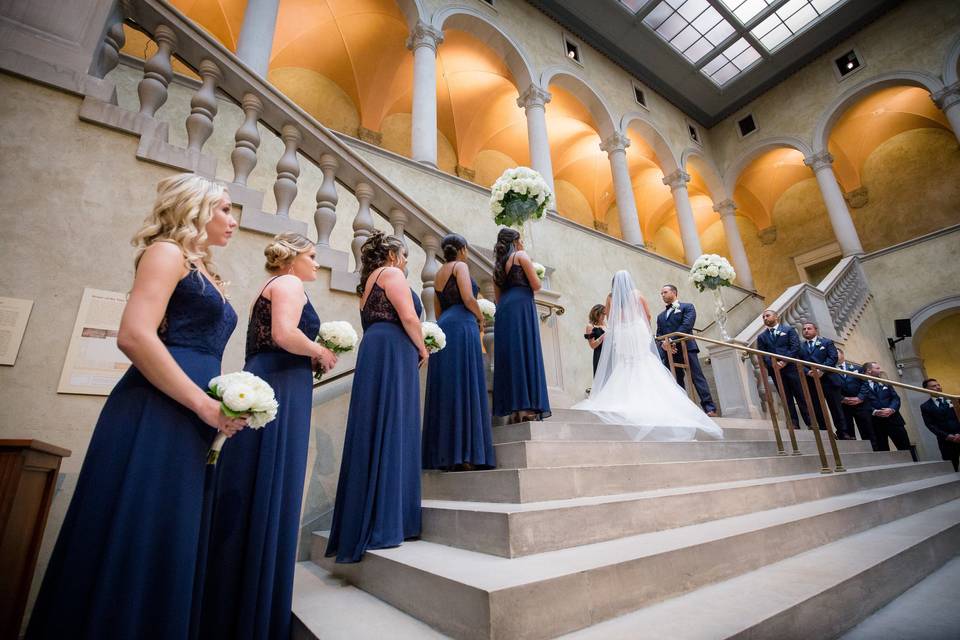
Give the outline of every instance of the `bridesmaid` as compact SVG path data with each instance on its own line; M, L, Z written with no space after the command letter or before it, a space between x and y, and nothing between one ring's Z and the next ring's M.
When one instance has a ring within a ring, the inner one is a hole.
M603 343L603 337L605 333L605 317L606 309L605 305L597 304L592 307L588 317L589 323L585 329L584 337L587 341L593 353L593 372L595 376L602 351Z
M290 634L292 590L312 408L313 362L330 371L338 358L315 341L321 321L304 291L304 282L316 281L316 251L313 242L296 232L277 235L264 251L269 277L251 308L246 344L246 369L272 385L279 405L278 418L264 429L246 429L225 446L218 468L208 565L201 618L201 638L250 639L288 638Z
M524 250L519 231L504 227L499 232L494 250L495 257L494 280L497 299L493 404L493 414L499 416L511 416L513 421L540 420L551 415L545 377L539 329L539 320L533 294L542 288L531 259Z
M26 636L32 640L60 638L127 638L150 639L187 638L193 635L203 565L206 456L217 430L231 437L243 426L245 420L225 418L218 402L205 393L209 380L221 373L222 352L238 319L224 295L223 286L212 265L210 247L226 245L237 227L225 187L193 174L181 174L159 181L156 203L133 241L138 248L134 283L118 330L117 345L133 362L106 401L95 428L72 499L38 597Z
M422 307L419 297L411 290L404 276L406 259L400 239L376 231L361 247L360 312L364 334L358 350L332 525L326 553L340 563L359 562L366 550L397 547L406 539L419 536L421 528L419 367L429 358L422 337L420 318Z
M441 248L445 262L435 277L436 291L435 304L438 323L446 336L446 347L432 356L428 370L423 427L423 468L459 471L495 467L495 461L479 328L483 326L484 320L476 299L479 288L470 275L466 262L468 247L466 240L458 234L449 234L442 239Z

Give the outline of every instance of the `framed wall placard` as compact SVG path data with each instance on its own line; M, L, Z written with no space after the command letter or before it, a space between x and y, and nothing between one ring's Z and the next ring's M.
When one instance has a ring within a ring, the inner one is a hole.
M0 297L0 365L14 366L33 305L33 300L3 297Z
M130 365L130 360L117 348L117 333L128 294L89 288L85 287L58 386L58 393L108 395Z

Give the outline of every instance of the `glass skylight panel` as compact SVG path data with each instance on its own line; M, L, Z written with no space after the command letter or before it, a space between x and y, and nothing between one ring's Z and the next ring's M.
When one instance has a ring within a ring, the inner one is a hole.
M646 5L649 0L620 0L621 4L622 4L633 13L636 13L641 8Z
M645 17L644 23L652 29L664 40L691 62L696 62L736 31L707 0L663 0Z
M751 66L760 59L760 55L744 38L740 38L704 66L700 71L718 85L722 86Z
M788 41L799 33L819 20L827 12L845 0L789 0L749 32L760 41L766 49L771 51Z
M723 4L744 24L753 18L769 5L777 0L722 0Z

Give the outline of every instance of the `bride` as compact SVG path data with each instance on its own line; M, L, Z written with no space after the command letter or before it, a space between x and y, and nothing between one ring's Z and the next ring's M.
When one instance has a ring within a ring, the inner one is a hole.
M571 408L593 412L606 422L627 425L634 431L633 440L679 441L694 440L698 431L713 438L723 439L722 429L691 401L661 361L650 328L650 314L646 301L636 289L628 271L621 270L614 275L611 294L608 298L607 333L589 397Z

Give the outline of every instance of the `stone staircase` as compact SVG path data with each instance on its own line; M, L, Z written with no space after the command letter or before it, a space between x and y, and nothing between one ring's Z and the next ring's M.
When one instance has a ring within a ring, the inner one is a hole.
M549 421L494 427L499 469L473 472L423 474L423 538L392 549L369 552L359 565L337 565L323 556L327 532L314 533L310 560L298 566L294 606L300 638L553 638L562 636L590 638L784 638L803 628L805 637L836 637L960 552L960 477L947 462L913 463L908 452L872 452L865 441L839 441L846 472L823 474L811 431L798 431L800 455L778 455L770 423L760 420L721 418L725 441L633 442L624 427L602 423L588 413L558 409Z

